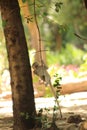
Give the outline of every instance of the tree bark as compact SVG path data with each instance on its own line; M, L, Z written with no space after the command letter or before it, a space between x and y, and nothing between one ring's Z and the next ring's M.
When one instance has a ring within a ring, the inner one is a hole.
M34 92L32 82L31 69L28 55L28 51L26 41L23 27L20 14L20 10L19 5L17 0L0 0L1 13L3 26L4 30L4 33L6 41L7 53L8 53L9 67L11 79L12 98L13 102L13 108L14 124L13 129L16 130L28 130L34 127L35 124L34 119L36 113L35 108L34 96Z
M37 27L33 16L33 20L31 23L30 20L28 24L27 22L27 26L29 30L31 37L31 48L34 49L35 49L36 53L35 52L35 57L34 58L36 59L34 60L40 63L41 59L40 58L40 54L39 50L40 52L39 47L39 36ZM24 4L22 1L18 1L20 2L20 6L23 7L24 5L24 8L21 8L24 18L25 17L31 16L31 11L29 9L27 0ZM42 57L45 64L46 62L46 56L45 51L42 51ZM44 45L42 41L41 42L41 50L44 50Z

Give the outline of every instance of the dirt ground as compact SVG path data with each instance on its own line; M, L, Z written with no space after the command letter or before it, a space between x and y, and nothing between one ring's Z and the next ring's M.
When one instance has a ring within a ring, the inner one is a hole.
M62 96L61 95L59 99L61 108L63 114L63 118L68 118L70 115L77 114L81 115L82 119L83 119L87 120L87 92L79 92L81 93L76 93L68 95ZM12 102L10 98L6 99L4 99L1 95L0 97L0 130L12 130L13 122L12 107ZM52 109L54 105L54 98L35 98L36 108L38 111L41 108L48 108Z

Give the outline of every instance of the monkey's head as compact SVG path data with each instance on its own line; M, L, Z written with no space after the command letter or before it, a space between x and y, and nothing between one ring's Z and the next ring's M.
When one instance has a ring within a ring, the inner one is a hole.
M32 67L34 70L38 68L39 67L39 63L38 62L34 62L32 66Z

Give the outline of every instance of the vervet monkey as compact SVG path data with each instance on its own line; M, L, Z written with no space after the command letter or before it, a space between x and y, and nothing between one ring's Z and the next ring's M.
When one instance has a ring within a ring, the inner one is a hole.
M51 78L48 72L47 73L47 68L44 64L44 63L41 65L38 64L40 63L34 62L32 66L34 74L35 73L39 78L40 76L41 81L42 79L46 86L47 86L48 84L53 94L59 108L60 114L62 119L62 117L61 109L59 103L60 102L58 102L56 93L51 83Z
M43 79L43 83L44 82L46 86L49 85L50 85L51 80L50 76L47 71L47 67L43 64L44 65L39 65L39 63L35 62L34 64L33 62L32 69L33 67L33 72L38 76L39 76L42 81Z

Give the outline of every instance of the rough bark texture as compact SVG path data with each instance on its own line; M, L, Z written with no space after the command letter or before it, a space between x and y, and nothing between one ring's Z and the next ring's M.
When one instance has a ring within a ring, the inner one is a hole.
M17 0L0 0L1 13L3 24L4 31L6 42L7 52L8 54L9 66L11 78L12 97L13 102L13 106L14 124L14 130L28 130L34 126L34 120L35 110L34 95L32 83L31 70L30 64L29 62L27 46L25 37L23 27L21 20L20 11L19 5Z

